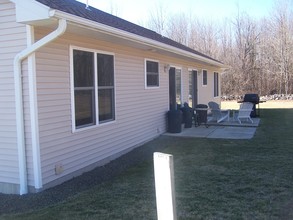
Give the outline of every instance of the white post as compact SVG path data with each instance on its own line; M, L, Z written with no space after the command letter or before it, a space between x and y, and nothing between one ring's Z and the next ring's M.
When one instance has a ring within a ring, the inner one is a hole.
M173 160L173 156L169 154L165 154L156 152L154 154L154 165L155 183L156 193L157 215L157 220L177 220L176 211L174 183L174 175Z

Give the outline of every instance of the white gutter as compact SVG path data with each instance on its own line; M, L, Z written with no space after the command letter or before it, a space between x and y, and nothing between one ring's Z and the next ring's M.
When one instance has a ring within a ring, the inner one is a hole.
M19 167L20 189L20 195L28 193L26 158L25 138L24 119L23 97L22 90L22 77L21 73L22 73L21 65L23 60L36 51L47 44L54 40L60 36L65 32L67 26L67 22L64 18L59 20L59 25L57 29L22 51L15 56L14 61L14 75L15 91L16 113L17 140L18 152Z
M63 18L76 24L82 27L86 26L94 30L114 36L117 36L123 39L129 40L145 45L153 47L176 54L180 55L210 64L222 68L226 68L226 65L208 58L204 57L182 49L172 46L144 37L125 31L106 25L77 16L71 14L56 10L50 10L50 16L52 17L54 16L58 18Z

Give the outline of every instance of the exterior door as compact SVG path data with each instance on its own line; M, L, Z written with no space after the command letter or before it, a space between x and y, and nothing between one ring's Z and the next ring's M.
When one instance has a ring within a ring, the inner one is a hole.
M198 86L197 88L198 82L198 74L197 70L191 70L193 71L189 71L189 106L193 108L195 108L198 103Z
M171 67L169 70L169 103L170 105L169 110L176 110L177 106L176 101L176 83L175 68Z

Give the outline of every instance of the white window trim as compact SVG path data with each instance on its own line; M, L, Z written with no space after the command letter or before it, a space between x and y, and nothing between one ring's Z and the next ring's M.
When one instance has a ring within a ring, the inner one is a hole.
M116 81L115 72L116 74L115 67L115 54L111 52L87 48L70 45L70 49L69 47L70 52L69 56L70 62L70 82L71 104L71 115L72 133L74 133L88 130L107 125L111 124L116 122L116 116L117 118L116 109ZM94 54L94 58L95 76L94 75L95 96L96 100L95 101L95 110L96 124L94 125L84 127L80 128L76 128L75 119L75 107L74 86L74 79L73 58L73 50L78 50L95 53ZM115 119L111 121L103 123L100 124L98 119L99 115L98 102L98 89L96 77L97 77L97 53L102 54L109 55L113 55L114 69L114 111Z
M145 75L144 73L145 77L145 89L159 89L160 87L160 62L157 60L146 58L144 60L144 69ZM147 67L146 63L147 61L156 62L158 63L158 80L159 86L147 86Z
M208 70L204 69L202 69L202 78L201 76L202 80L202 85L203 87L207 87L208 85ZM204 84L204 76L203 72L206 71L207 75L207 84Z

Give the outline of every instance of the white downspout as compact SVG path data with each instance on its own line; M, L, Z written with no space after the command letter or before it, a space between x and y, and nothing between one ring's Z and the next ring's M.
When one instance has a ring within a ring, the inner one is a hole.
M23 60L36 51L47 44L54 40L60 36L65 32L67 25L67 21L64 19L60 19L59 24L57 29L22 51L15 56L14 61L14 75L15 91L16 113L17 142L18 150L19 169L20 187L20 195L28 193L27 180L26 155L25 140L24 118L22 82L22 77L21 73L22 73L21 65Z
M35 188L37 191L42 188L42 179L41 168L39 139L39 135L38 112L37 96L36 79L36 68L35 53L32 54L27 57L28 63L28 80L29 96L30 122L31 126L30 130L31 136L32 158L33 162L34 184ZM27 33L27 47L30 47L35 41L34 26L30 25L26 25Z

